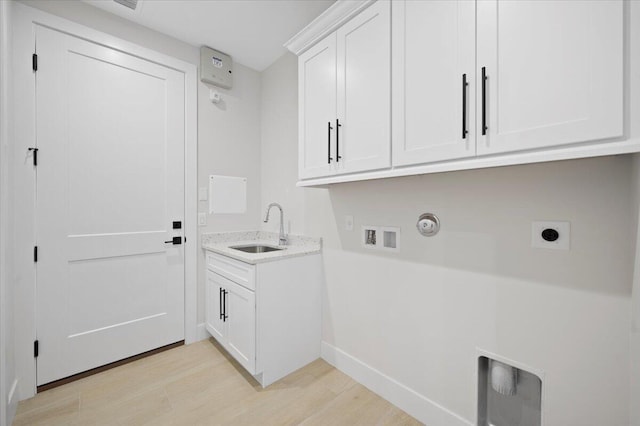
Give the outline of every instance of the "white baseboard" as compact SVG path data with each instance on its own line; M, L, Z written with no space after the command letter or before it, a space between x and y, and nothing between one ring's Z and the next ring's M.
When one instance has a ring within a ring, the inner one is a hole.
M15 379L13 382L9 392L7 396L7 410L6 417L7 425L11 425L16 413L19 400L18 399L18 379Z
M210 336L205 327L205 323L199 323L197 326L196 341L207 340Z
M322 344L321 355L324 360L366 387L425 424L431 426L472 426L473 422L467 420L436 403L370 366L328 343L323 341Z

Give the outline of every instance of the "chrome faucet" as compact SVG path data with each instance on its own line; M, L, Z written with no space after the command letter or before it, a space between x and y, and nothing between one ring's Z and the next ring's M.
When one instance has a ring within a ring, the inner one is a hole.
M279 245L283 246L288 243L288 238L284 231L284 224L283 209L281 205L277 203L272 203L267 206L266 216L263 223L268 223L270 210L273 207L277 207L280 211L280 222L279 241Z

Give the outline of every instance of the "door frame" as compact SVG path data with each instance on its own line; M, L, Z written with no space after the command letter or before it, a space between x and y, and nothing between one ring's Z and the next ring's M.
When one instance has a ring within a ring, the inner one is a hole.
M182 72L185 77L185 214L185 268L185 344L198 341L197 314L197 141L197 69L196 65L138 45L34 8L15 2L13 17L13 76L14 98L14 202L15 220L13 229L14 235L15 273L13 284L15 288L15 357L20 401L36 394L36 363L33 354L33 343L36 339L36 269L32 256L35 239L35 174L28 149L36 139L36 114L35 77L31 67L32 55L36 46L36 26L43 26Z

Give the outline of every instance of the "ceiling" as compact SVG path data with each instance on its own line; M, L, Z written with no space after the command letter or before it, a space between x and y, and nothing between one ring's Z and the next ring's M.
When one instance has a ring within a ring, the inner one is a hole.
M259 71L264 70L285 52L284 43L330 6L336 0L139 0L135 11L119 4L112 0L82 0L85 2L144 26L163 33L195 46L205 45L231 55L234 61Z

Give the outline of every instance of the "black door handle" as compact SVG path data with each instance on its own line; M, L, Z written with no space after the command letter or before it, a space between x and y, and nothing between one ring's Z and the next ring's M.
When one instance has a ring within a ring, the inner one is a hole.
M165 244L169 244L170 243L174 245L178 245L182 244L182 237L180 236L176 236L178 237L173 237L172 240L166 241L165 240Z
M467 75L463 73L462 78L462 138L465 139L468 133L466 125L466 117L467 113L466 111L467 107L466 103L467 103L466 95L467 89L468 84L466 80Z

